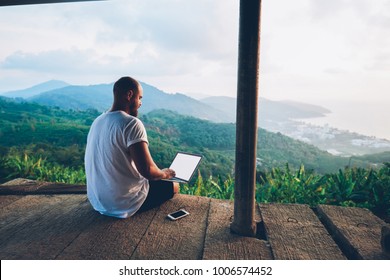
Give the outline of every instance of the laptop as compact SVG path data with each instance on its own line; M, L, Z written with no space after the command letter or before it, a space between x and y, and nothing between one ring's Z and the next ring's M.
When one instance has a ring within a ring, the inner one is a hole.
M166 181L169 181L183 183L188 183L192 177L202 158L202 156L200 155L193 154L189 153L179 152L176 155L169 168L174 170L176 174L176 176L170 179L166 179Z

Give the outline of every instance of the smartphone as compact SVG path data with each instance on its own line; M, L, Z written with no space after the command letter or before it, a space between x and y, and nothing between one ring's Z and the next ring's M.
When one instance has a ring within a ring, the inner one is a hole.
M189 215L189 212L185 211L187 210L181 209L177 211L169 214L166 216L171 220L177 220L186 216Z

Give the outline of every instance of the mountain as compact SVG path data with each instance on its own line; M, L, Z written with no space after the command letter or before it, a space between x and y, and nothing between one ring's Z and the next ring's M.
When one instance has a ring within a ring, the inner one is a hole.
M353 164L354 160L357 160L355 159L362 161L369 162L374 166L378 164L378 162L384 163L385 162L386 162L390 163L390 151L388 151L386 152L378 153L374 154L359 156L351 157L350 160L350 164Z
M353 156L374 153L378 153L390 150L390 141L370 138L366 136L325 126L313 126L298 120L323 116L330 112L325 107L305 103L290 101L274 101L259 97L258 126L272 132L279 132L292 138L306 142L335 155L346 156ZM140 114L146 114L154 110L161 109L170 110L179 114L219 123L235 123L236 115L236 98L219 96L205 98L198 100L180 93L170 94L164 92L153 86L141 82L144 89L144 95ZM101 112L108 110L112 103L112 91L113 83L106 84L83 86L70 85L40 93L26 99L29 101L48 106L78 110L95 109ZM30 89L29 96L36 92L35 86L34 91Z
M31 102L35 102L39 104L54 107L59 107L63 109L71 109L78 110L95 109L99 111L106 111L112 106L112 90L113 84L101 84L99 85L77 86L72 85L44 92L26 99Z
M323 107L315 105L291 101L273 101L260 97L258 104L258 119L260 127L266 127L267 122L277 122L295 119L311 118L316 117L321 117L330 112L329 110ZM232 117L231 121L235 121L236 109L236 98L220 96L206 98L199 100L217 109L221 110Z
M287 114L290 114L290 118L294 119L299 118L306 118L321 117L326 115L327 114L331 113L331 111L321 106L306 103L293 101L289 100L286 100L278 102L278 104L282 104L283 108L289 110Z
M236 114L236 98L224 97L210 97L199 100L190 97L181 93L169 94L164 92L153 86L141 82L144 90L143 104L140 110L141 113L147 113L156 109L165 109L174 111L180 114L192 116L202 119L218 122L228 123L235 122ZM66 109L74 109L81 110L92 108L102 111L106 110L111 106L112 100L112 89L113 83L106 84L83 86L78 86L70 85L49 90L43 91L41 86L39 86L17 92L24 92L25 96L29 96L28 100L34 102L44 105L51 106L55 106ZM329 111L319 106L288 101L271 101L260 97L259 106L259 123L261 127L267 127L267 123L273 123L288 120L292 118L305 118L322 116ZM37 93L40 88L41 92Z
M7 97L18 98L16 97L24 98L28 98L41 93L44 92L69 86L69 84L63 81L55 80L52 80L45 82L26 89L11 91L10 91L0 94Z
M79 110L92 109L96 109L100 111L105 111L110 108L112 101L112 91L113 83L105 84L85 86L69 86L44 92L26 99L29 101L48 106L56 106L65 109L74 109ZM141 82L144 92L142 106L139 111L145 114L156 109L165 109L174 111L180 114L195 116L202 119L210 120L216 122L224 122L226 119L223 112L199 101L182 94L168 94L150 85Z
M174 94L168 94L154 87L144 83L141 83L144 91L144 95L141 109L140 110L141 113L148 113L154 110L159 109L164 109L173 111L183 115L193 116L201 119L208 120L215 122L226 122L226 117L224 112L217 108L210 106L206 103L196 100L190 97L183 94L178 93Z

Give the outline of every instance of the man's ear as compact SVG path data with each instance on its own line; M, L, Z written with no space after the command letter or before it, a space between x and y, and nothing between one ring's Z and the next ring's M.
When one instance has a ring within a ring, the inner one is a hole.
M129 90L128 94L127 92L127 98L129 102L130 100L133 96L134 94L133 90Z

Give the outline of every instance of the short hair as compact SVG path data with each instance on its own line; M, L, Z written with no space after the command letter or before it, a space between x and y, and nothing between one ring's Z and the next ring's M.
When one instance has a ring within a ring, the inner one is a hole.
M114 83L113 89L113 93L116 94L120 95L125 94L131 90L139 91L138 90L139 82L136 80L130 77L121 77L119 80Z

